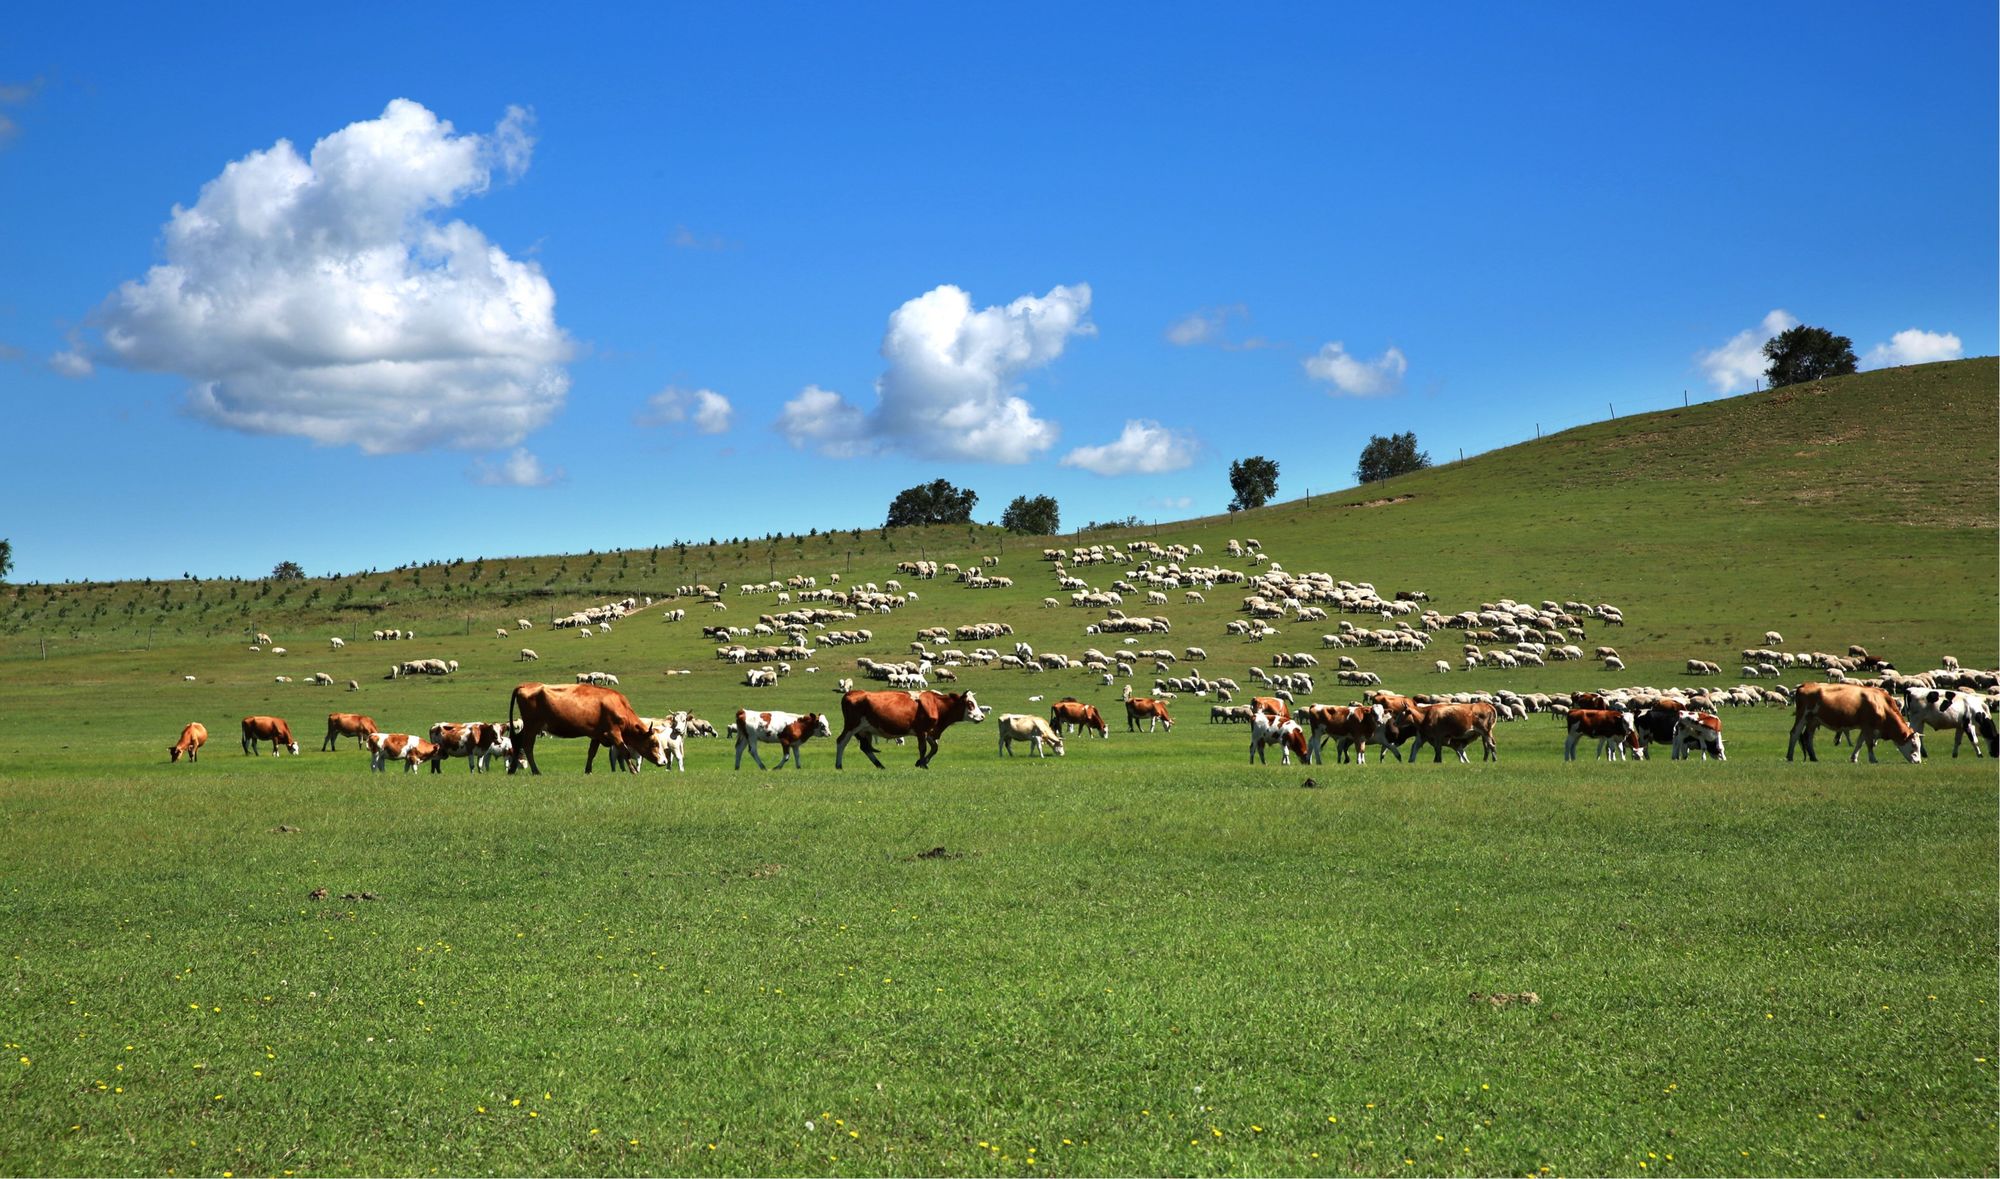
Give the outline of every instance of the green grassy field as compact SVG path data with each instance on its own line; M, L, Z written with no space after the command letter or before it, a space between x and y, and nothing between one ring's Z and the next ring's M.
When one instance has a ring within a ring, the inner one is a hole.
M805 771L732 773L723 741L692 742L688 774L584 775L576 742L545 743L542 777L369 774L361 753L317 754L325 712L358 709L394 730L503 714L513 683L613 670L641 711L829 708L856 655L899 659L919 627L1004 619L1039 650L1081 651L1084 611L1038 608L1054 587L1036 541L966 528L832 534L718 546L502 559L329 580L7 587L0 611L0 931L9 947L0 1169L10 1173L1676 1174L1993 1173L1996 1169L1996 791L1992 760L1784 763L1785 710L1730 710L1728 764L1561 765L1561 726L1542 716L1501 726L1499 765L1246 766L1244 729L1204 724L1206 703L1183 697L1173 733L1073 741L1063 760L997 759L991 725L954 728L928 774L901 748L834 772L829 742L809 744ZM1995 364L1988 359L1881 373L1590 427L1370 489L1157 530L1220 556L1226 538L1256 536L1286 568L1427 591L1446 613L1500 597L1616 602L1630 625L1591 631L1629 664L1428 675L1454 633L1420 656L1351 652L1394 687L1415 690L1688 685L1686 657L1723 662L1776 627L1792 651L1866 645L1913 672L1943 656L1996 664ZM909 581L922 600L873 619L874 645L829 649L775 690L743 689L697 626L751 623L772 597L724 595L728 610L669 624L647 610L588 640L545 627L550 615L625 596L801 572L883 582L898 559L997 556L1013 591ZM1172 603L1174 634L1139 645L1208 648L1207 674L1238 677L1277 650L1318 650L1318 623L1258 646L1222 634L1241 594L1217 586L1205 604ZM1092 676L965 670L989 707L1029 712L1032 694L1116 701ZM234 722L254 711L288 716L306 755L243 757ZM384 682L389 661L427 656L461 660L457 676ZM201 762L168 766L163 750L191 718L214 734ZM322 669L359 692L274 683ZM248 652L244 630L267 630L291 655ZM416 629L413 642L369 642L377 627ZM1076 570L1100 587L1130 567Z

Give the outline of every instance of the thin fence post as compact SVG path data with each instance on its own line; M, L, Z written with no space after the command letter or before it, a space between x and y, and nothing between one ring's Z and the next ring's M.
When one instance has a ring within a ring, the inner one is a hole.
M1612 419L1616 419L1615 404L1607 403L1610 410L1610 415Z
M1688 392L1685 388L1683 391L1683 396L1684 408L1689 406Z

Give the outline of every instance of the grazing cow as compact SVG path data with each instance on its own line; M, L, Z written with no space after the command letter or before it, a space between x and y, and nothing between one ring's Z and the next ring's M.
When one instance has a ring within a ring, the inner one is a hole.
M1990 710L1982 698L1971 693L1942 688L1912 687L1906 690L1904 705L1905 719L1919 732L1928 729L1954 732L1953 757L1958 756L1961 743L1969 738L1976 757L1984 756L1981 744L1982 733L1992 742L1994 735L1994 722Z
M378 731L375 722L367 715L344 713L330 713L327 718L327 730L322 746L322 752L337 749L337 738L343 736L354 737L358 745L364 743L368 735Z
M1482 742L1482 760L1499 760L1492 732L1498 717L1497 709L1490 703L1445 703L1424 705L1399 697L1395 703L1385 707L1385 713L1410 726L1414 738L1408 759L1413 764L1424 743L1431 743L1434 749L1434 763L1441 762L1443 749L1448 745L1457 753L1461 763L1469 762L1465 749L1476 738Z
M1713 756L1717 760L1726 760L1720 717L1712 713L1689 710L1678 714L1672 745L1671 757L1676 760L1686 758L1691 748L1699 749L1703 761Z
M369 735L366 740L371 756L371 769L375 772L384 772L388 760L403 761L407 773L415 771L417 765L434 757L437 751L435 746L419 737L408 734L388 734L377 732Z
M1169 733L1173 724L1164 702L1155 698L1133 696L1124 701L1128 724L1128 731L1138 731L1140 720L1148 723L1144 731L1153 732L1162 724Z
M198 761L198 751L206 743L208 736L207 728L199 722L190 722L184 728L178 741L169 749L170 763L176 763L184 753L191 763Z
M1576 745L1585 738L1593 738L1599 741L1598 755L1609 758L1621 758L1626 748L1639 749L1636 722L1630 713L1612 710L1573 709L1565 716L1567 735L1564 750L1564 761L1576 760Z
M540 774L532 752L537 738L544 734L560 738L589 738L591 742L586 756L585 773L590 773L599 747L616 748L659 765L667 764L656 735L643 723L625 696L617 690L593 685L554 685L527 682L516 687L510 699L507 727L515 733L513 750L508 759L509 774L514 773L525 763L532 774ZM514 725L517 710L521 718L519 726Z
M1058 757L1065 756L1064 739L1052 729L1050 723L1037 715L1019 714L1003 714L996 718L999 754L1012 756L1012 745L1016 740L1030 743L1032 753L1038 757L1046 757L1045 746L1053 749Z
M507 732L501 725L482 722L451 723L441 722L431 726L428 738L437 751L431 759L431 773L442 773L442 762L453 757L465 757L468 762L468 772L483 772L489 768L492 757L498 752L504 765L512 744Z
M788 760L797 768L802 768L802 745L814 736L831 736L829 718L823 714L791 714L786 712L739 710L736 716L735 733L736 739L735 766L740 771L743 755L747 750L760 769L766 769L757 748L759 744L774 743L780 746L781 758L777 768L782 769Z
M1323 763L1323 746L1329 741L1335 742L1337 761L1345 761L1351 748L1356 749L1357 764L1365 764L1367 746L1381 728L1385 716L1381 705L1349 706L1327 705L1308 705L1304 711L1311 731L1309 746L1310 762Z
M1309 763L1310 756L1304 731L1297 722L1268 712L1253 710L1250 722L1251 735L1250 760L1253 764L1267 764L1265 759L1266 745L1277 744L1281 750L1281 764L1289 765L1295 752L1303 762Z
M917 768L927 768L939 749L939 738L944 729L961 720L977 723L985 720L986 712L971 692L955 693L889 691L875 692L855 690L842 695L843 728L836 745L836 768L840 770L846 743L857 738L863 753L877 768L884 768L874 750L873 737L900 739L913 735L918 739Z
M1087 728L1094 730L1100 738L1108 739L1108 728L1099 711L1094 705L1065 699L1052 704L1050 720L1060 735L1072 728L1081 731Z
M241 720L243 751L248 754L259 755L258 743L267 740L272 742L274 756L280 756L287 747L294 756L299 755L300 747L293 738L287 722L280 718L268 716L248 716Z
M1813 740L1816 730L1822 726L1841 732L1859 730L1850 762L1857 761L1865 744L1872 764L1877 761L1873 744L1886 735L1910 763L1922 761L1922 738L1904 719L1892 696L1883 689L1862 685L1809 682L1798 685L1794 693L1795 719L1788 742L1786 758L1792 761L1795 748L1802 747L1809 761L1817 761Z

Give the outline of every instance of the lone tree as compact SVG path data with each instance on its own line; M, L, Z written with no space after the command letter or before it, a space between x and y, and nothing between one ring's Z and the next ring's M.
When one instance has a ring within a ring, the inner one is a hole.
M972 510L978 499L977 493L969 489L960 489L942 478L930 483L909 488L899 493L889 507L885 527L911 526L916 525L970 523Z
M1361 453L1356 471L1357 482L1366 484L1423 469L1432 465L1428 453L1417 450L1417 439L1412 431L1385 437L1373 434Z
M1850 338L1836 335L1823 328L1799 324L1766 342L1762 352L1769 362L1765 375L1768 386L1773 388L1830 377L1854 374L1858 369Z
M0 581L4 581L11 572L13 565L13 561L11 549L11 541L7 539L0 539Z
M1229 480L1234 496L1227 507L1230 512L1263 506L1276 494L1279 464L1261 456L1254 456L1231 462Z
M279 563L273 570L271 576L272 580L280 581L303 580L305 576L303 569L297 562L287 560Z
M1038 495L1033 497L1018 496L1010 502L1000 521L1002 527L1013 532L1037 535L1051 535L1060 531L1059 505L1052 496Z

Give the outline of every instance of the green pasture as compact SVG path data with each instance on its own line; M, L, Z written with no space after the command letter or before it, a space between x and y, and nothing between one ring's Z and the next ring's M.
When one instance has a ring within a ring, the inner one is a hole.
M901 747L835 772L830 741L807 745L804 771L734 773L724 740L690 742L688 774L583 775L580 743L545 742L541 776L371 774L360 752L318 753L328 711L363 711L394 732L503 715L514 684L610 670L642 713L689 708L722 726L737 707L834 710L856 656L903 658L919 627L1005 620L1038 650L1130 649L1063 604L1037 539L962 528L852 531L679 548L663 535L618 552L466 560L332 579L0 586L0 943L7 945L0 1167L5 1173L1574 1174L1993 1173L1996 1159L1996 932L2000 887L1995 765L1931 737L1931 761L1784 763L1787 709L1726 711L1727 763L1561 764L1562 727L1546 715L1500 726L1498 765L1248 766L1245 729L1206 724L1207 701L1180 697L1171 734L1126 734L1116 696L1091 675L964 669L961 682L997 711L1040 711L1062 694L1099 703L1114 731L1046 761L998 758L991 724L953 728L928 773ZM1432 674L1463 638L1445 630L1422 655L1346 651L1396 690L1568 690L1636 684L1691 687L1686 658L1723 664L1776 628L1794 652L1864 645L1903 668L1996 664L1996 368L1992 358L1883 372L1589 427L1371 488L1222 518L1062 537L1060 543L1195 542L1220 565L1227 539L1256 537L1283 567L1427 593L1446 614L1504 597L1617 603L1629 625L1589 629L1628 663ZM735 586L795 574L882 584L905 558L971 563L992 555L1011 591L901 578L919 601L833 626L872 628L872 645L822 648L775 689L746 689L699 627L752 624L776 602ZM1315 622L1259 645L1223 634L1245 591L1218 584L1202 603L1124 606L1174 623L1136 647L1208 650L1203 672L1243 682L1277 650L1321 655L1319 700L1346 701ZM630 595L660 601L590 639L548 627L551 616ZM236 721L255 712L289 718L304 757L243 756ZM200 763L168 765L165 750L189 719L212 731ZM384 680L393 660L459 659L453 677ZM729 583L719 612L670 594L690 582ZM1099 588L1132 566L1072 567ZM248 650L260 629L290 654Z

